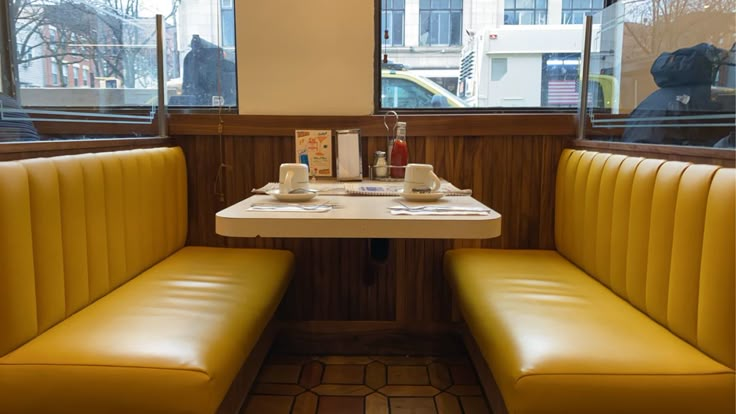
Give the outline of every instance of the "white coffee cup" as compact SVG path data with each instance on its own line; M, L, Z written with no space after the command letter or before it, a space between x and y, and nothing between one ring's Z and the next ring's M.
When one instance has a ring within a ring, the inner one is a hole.
M437 175L433 171L433 166L430 164L421 164L411 163L406 166L404 181L404 193L411 193L418 189L429 189L432 193L440 190L441 182Z
M307 165L300 163L284 163L280 165L279 174L279 194L287 194L296 189L300 188L309 189L309 178Z

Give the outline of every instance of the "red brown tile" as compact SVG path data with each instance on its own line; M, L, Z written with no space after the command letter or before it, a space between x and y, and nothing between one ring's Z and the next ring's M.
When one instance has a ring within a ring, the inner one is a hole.
M388 398L378 393L374 393L365 397L365 414L388 414L389 412Z
M322 378L322 384L364 384L364 377L365 365L325 365L324 372Z
M318 396L310 392L306 392L296 397L292 410L292 414L315 414L317 409L318 401Z
M318 361L310 361L303 365L299 382L300 385L306 389L312 388L320 384L323 371L323 365Z
M360 396L362 397L373 392L373 390L364 385L352 385L330 384L322 384L311 389L312 391L318 395L323 396Z
M370 387L377 390L386 384L386 366L380 362L374 361L366 366L365 384Z
M422 385L387 385L378 390L381 393L390 397L433 397L441 392L432 386Z
M363 414L364 400L362 397L349 397L327 396L323 396L319 398L318 409L317 414Z
M437 408L438 414L463 414L458 398L453 395L446 393L442 393L434 397Z
M437 414L434 401L432 398L390 398L390 402L391 414Z
M430 383L427 368L426 366L388 366L388 384L393 385L404 385L408 384L415 385L427 385Z

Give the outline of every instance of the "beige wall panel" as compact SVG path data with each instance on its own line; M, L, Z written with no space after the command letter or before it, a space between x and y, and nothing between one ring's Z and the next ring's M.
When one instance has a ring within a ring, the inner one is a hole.
M236 7L237 17L238 72L239 109L241 114L272 115L367 115L373 112L374 9L372 0L270 0L265 2L248 2L247 7Z

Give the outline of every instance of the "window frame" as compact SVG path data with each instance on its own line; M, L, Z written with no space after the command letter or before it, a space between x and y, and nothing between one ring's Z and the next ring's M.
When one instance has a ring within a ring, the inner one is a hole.
M381 22L380 25L382 34L387 30L389 35L388 40L383 34L381 41L382 46L387 47L401 47L405 45L406 41L405 19L406 15L406 0L381 0L384 4L390 1L391 3L391 8L382 9L380 14L381 18ZM400 14L400 30L401 36L399 41L394 42L395 27L394 23ZM396 1L401 1L403 5L401 8L395 7ZM388 20L390 20L390 25L388 25Z
M419 47L449 47L462 45L462 39L464 4L464 0L419 0ZM437 39L436 43L432 43L434 22L435 17L438 18L437 23L441 26L440 17L446 17L446 19L441 19L450 27L446 30L447 43L443 42L442 26L435 35ZM457 30L457 33L453 33L453 22L459 15L460 26ZM446 1L449 6L445 8L432 6L438 1ZM429 27L427 32L422 30L426 27L425 18L428 18ZM426 41L421 40L424 33L428 33ZM422 3L429 2L429 7L423 8ZM453 6L459 1L459 9ZM455 43L453 37L457 38Z
M589 8L575 8L575 0L562 0L561 17L561 24L565 25L570 24L584 24L584 16L587 14L594 13L599 11L606 6L606 0L588 0L591 7ZM578 23L574 21L574 13L581 12L583 13L583 21ZM573 20L569 22L566 22L565 19L566 14L570 14L573 18ZM596 3L600 3L601 7L599 8L594 7ZM566 2L571 6L568 8L564 7Z
M549 0L504 0L504 9L503 13L504 19L503 25L515 26L530 25L548 25L549 9ZM532 19L534 23L520 23L519 13L523 13L531 13ZM531 1L533 5L533 8L525 7L519 7L519 3L523 1ZM513 12L515 18L513 23L507 23L506 17L508 12ZM513 2L514 8L507 8L506 6L508 2ZM539 19L542 15L542 12L544 17L544 22L540 24ZM540 2L544 2L544 6L539 8Z

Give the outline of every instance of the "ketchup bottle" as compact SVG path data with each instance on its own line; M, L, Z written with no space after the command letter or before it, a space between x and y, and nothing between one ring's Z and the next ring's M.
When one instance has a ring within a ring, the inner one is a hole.
M397 122L396 127L396 133L394 138L390 147L390 165L393 167L405 167L408 163L409 152L406 140L406 122ZM391 168L390 174L392 178L404 178L405 172L405 168Z

